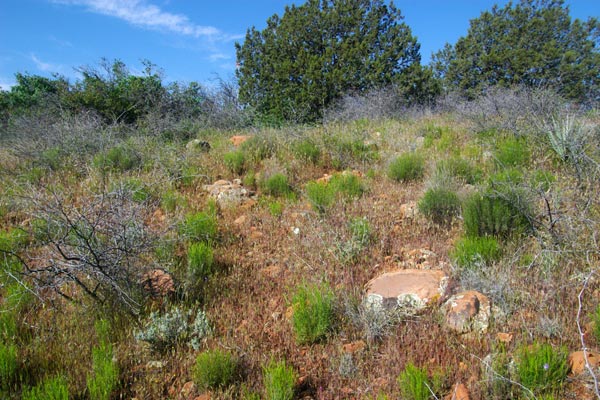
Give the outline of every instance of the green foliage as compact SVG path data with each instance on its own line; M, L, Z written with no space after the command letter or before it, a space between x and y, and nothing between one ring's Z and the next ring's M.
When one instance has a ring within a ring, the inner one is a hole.
M184 221L179 227L179 233L184 236L190 241L199 242L211 243L215 242L218 236L218 228L217 219L215 213L208 211L196 212L198 213L187 214Z
M427 400L432 397L432 393L429 388L433 387L432 386L428 379L427 372L423 369L417 367L412 363L408 363L397 379L403 399L412 400Z
M279 201L274 200L269 202L268 205L269 212L272 216L276 217L280 217L282 215L283 211L283 204Z
M62 165L63 159L65 156L60 148L56 147L52 147L41 152L39 161L42 165L47 167L52 170L55 171L59 170Z
M171 189L168 189L162 194L161 199L161 208L168 212L174 212L178 206L185 204L185 198L176 191Z
M466 268L471 268L480 266L499 259L501 252L498 242L494 237L484 236L475 236L461 238L456 244L451 256L454 261L459 267Z
M510 202L491 193L486 193L482 194L475 194L468 198L463 205L463 214L464 225L467 236L495 236L504 238L512 235L523 233L530 229L530 224L525 215Z
M333 329L334 319L334 295L330 288L325 286L306 285L298 287L292 299L293 315L292 320L292 324L297 341L302 344L307 343L314 343L325 339L327 334Z
M365 190L359 177L352 173L344 172L345 173L337 174L333 175L329 181L328 185L332 188L333 191L337 193L341 193L344 197L349 198L356 198L361 197Z
M524 139L514 138L510 137L500 141L496 145L495 156L495 160L498 165L499 166L504 168L520 166L525 166L529 161L531 155L526 142Z
M459 179L465 183L472 184L479 182L483 174L482 170L472 165L469 161L459 157L454 157L441 160L436 164L436 172L439 174L446 174Z
M149 189L144 182L140 179L131 177L126 179L119 183L117 183L113 189L117 189L124 190L131 193L131 199L135 202L142 203L149 199L151 196Z
M92 368L93 372L87 376L87 387L90 399L95 400L110 400L111 394L116 388L118 384L119 374L119 369L113 354L113 348L108 337L109 325L106 320L101 320L96 323L96 330L99 337L99 345L92 349Z
M560 389L567 376L568 369L567 356L567 352L565 348L558 348L548 344L543 344L535 343L531 346L523 345L517 350L516 369L517 375L520 383L528 389L536 393L541 393Z
M593 332L596 339L596 341L600 343L600 304L598 304L594 312L591 316L591 319L593 323Z
M17 348L15 344L8 342L3 337L0 343L0 394L4 391L10 390L17 381L18 371ZM5 323L10 321L4 321Z
M224 388L230 385L234 382L237 370L237 361L230 353L219 350L210 350L197 355L196 362L193 371L193 379L200 389L215 389Z
M354 262L360 254L372 240L372 231L369 222L366 218L353 218L348 222L348 227L351 237L342 243L340 247L341 258L343 262Z
M104 171L114 170L112 171L124 172L139 167L141 164L141 158L137 152L132 147L125 145L119 145L95 156L93 162L95 167Z
M306 194L311 204L315 210L322 214L326 212L333 204L336 198L336 193L332 186L331 186L326 182L321 182L311 181L306 184Z
M262 134L264 135L254 135L240 145L240 150L246 155L248 159L254 162L259 162L265 159L272 157L275 153L277 149L277 144L275 136Z
M597 39L598 21L592 18L587 22L571 19L568 8L563 0L549 1L522 0L500 7L496 6L470 21L470 27L466 36L462 37L452 46L448 44L434 56L432 64L438 76L442 77L448 89L458 89L471 97L480 94L488 87L497 85L507 87L522 85L533 87L551 87L567 98L581 100L597 98L600 81L596 66L600 63L600 54L597 50Z
M318 120L323 109L340 96L350 91L365 91L369 89L389 85L404 75L411 66L418 65L418 45L408 26L402 22L401 13L396 7L381 0L350 2L311 1L299 6L287 7L282 17L274 15L268 19L266 28L262 31L252 28L248 30L243 44L236 44L236 55L241 67L236 72L240 87L240 101L254 107L258 112L273 119L300 122Z
M321 155L321 151L317 145L311 140L307 138L305 138L294 143L292 150L294 155L298 158L304 161L309 162L315 165L319 162Z
M287 365L285 361L281 361L277 362L272 359L267 365L263 367L263 382L265 390L265 396L267 400L291 400L294 398L297 375L293 368L293 367Z
M244 152L240 150L229 152L224 154L224 162L226 166L231 172L235 174L240 175L245 171L246 165L246 157Z
M291 187L288 181L288 177L281 173L275 173L264 180L261 185L265 193L270 195L279 197L284 196L289 196L292 192Z
M189 246L187 258L188 258L188 266L187 281L193 285L204 280L212 273L214 260L212 248L206 242L197 242L199 243L194 243Z
M443 188L433 188L427 190L423 197L418 204L419 211L426 217L430 219L437 224L445 224L450 222L454 216L460 212L461 204L457 194L453 191Z
M425 168L425 162L422 156L415 153L405 153L393 160L388 169L388 176L392 179L399 182L403 182L420 180L424 176Z
M366 144L364 138L347 138L342 136L334 135L327 139L327 145L328 149L331 154L331 161L334 168L339 169L349 168L357 164L362 165L379 159L379 154L377 148L374 144Z
M57 377L47 378L37 386L23 391L22 400L68 400L69 398L68 384L66 379L62 376L55 376Z

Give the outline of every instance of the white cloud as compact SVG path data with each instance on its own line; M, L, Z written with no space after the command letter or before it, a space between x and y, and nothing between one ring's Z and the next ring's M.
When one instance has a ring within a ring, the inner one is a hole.
M0 90L5 91L10 91L10 89L17 83L13 82L9 82L5 80L2 78L0 78Z
M216 27L198 25L191 22L187 16L180 14L174 14L163 11L160 7L148 3L144 0L51 0L52 2L60 4L86 6L89 11L121 19L134 25L152 29L169 31L183 35L195 37L209 37L221 35L221 33Z
M210 55L209 54L208 58L211 62L215 62L221 60L227 60L231 58L231 56L223 53L214 53Z
M65 66L60 64L54 64L47 62L43 61L37 57L34 53L31 53L29 57L33 62L38 70L45 72L56 73L60 73L65 71Z

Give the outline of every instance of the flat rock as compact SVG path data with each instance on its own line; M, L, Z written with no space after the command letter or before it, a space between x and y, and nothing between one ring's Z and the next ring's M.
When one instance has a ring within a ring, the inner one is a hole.
M219 206L228 206L241 204L249 200L254 193L244 187L237 181L232 182L225 180L219 180L210 185L203 185L203 190L207 191L211 198L215 199Z
M443 306L446 312L445 322L447 327L460 334L473 332L478 333L483 333L487 331L492 311L491 307L491 303L488 297L476 291L471 290L459 293L451 297Z
M458 384L453 385L451 392L448 396L445 397L445 400L470 400L470 397L469 392L467 388L464 384L460 383L456 383Z
M175 286L173 278L171 274L161 269L154 269L144 274L142 278L142 285L151 295L156 296L167 296L173 294L175 291Z
M584 352L580 350L571 353L568 357L568 363L572 374L577 375L584 373L586 370L586 365L585 361ZM596 352L586 351L587 360L592 369L596 368L600 363L600 354Z
M366 284L366 303L376 307L382 307L390 309L399 309L408 315L414 315L426 307L429 302L443 296L447 287L448 277L442 270L432 270L404 269L385 273L373 279Z

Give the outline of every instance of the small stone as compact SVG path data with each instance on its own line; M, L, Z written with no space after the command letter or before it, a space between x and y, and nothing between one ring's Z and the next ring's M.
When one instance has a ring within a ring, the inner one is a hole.
M584 355L583 351L575 351L570 354L568 358L568 363L572 374L578 375L586 371L586 364ZM596 352L587 351L585 354L587 356L587 360L592 369L596 368L600 363L600 354Z
M447 400L470 400L470 397L469 392L465 385L461 383L456 383L452 388L451 393L447 396L444 398Z
M491 316L491 303L488 297L476 291L466 291L453 296L445 303L444 307L446 310L446 326L460 334L472 332L482 333L486 332L489 326L489 320Z
M187 381L183 386L180 392L181 397L185 399L190 399L194 397L191 397L195 394L196 390L196 386L194 382L190 381Z
M249 235L250 238L256 240L261 238L265 235L260 231L256 230L252 230Z
M233 145L237 147L238 146L250 139L253 136L247 135L234 135L236 136L232 136L229 140Z
M499 342L507 344L511 343L513 339L513 334L511 333L506 333L500 332L496 334L496 338Z
M247 220L247 216L245 215L241 215L241 216L234 220L234 224L240 226L245 224Z
M364 350L366 346L366 344L363 340L359 340L350 343L344 344L342 347L343 351L346 353L352 354L360 352Z

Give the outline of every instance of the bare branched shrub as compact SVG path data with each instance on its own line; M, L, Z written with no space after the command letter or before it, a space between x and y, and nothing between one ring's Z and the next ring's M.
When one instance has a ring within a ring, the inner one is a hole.
M78 293L83 293L101 305L121 307L130 313L137 314L141 306L141 276L147 269L142 257L150 248L152 236L143 221L143 205L134 201L131 192L121 187L112 192L105 191L101 193L73 199L58 190L34 190L27 200L31 204L32 232L36 245L21 256L25 275L32 279L35 289L39 292L50 289L69 299L77 297Z
M368 92L354 95L348 94L344 96L325 111L323 118L324 122L349 121L368 118L369 119L380 119L389 118L399 115L406 106L405 102L393 87L387 87L389 88L375 89Z

